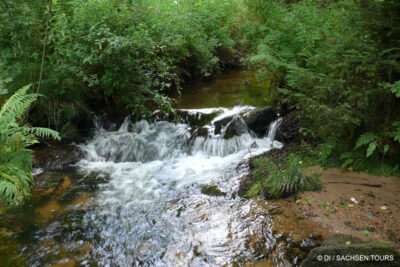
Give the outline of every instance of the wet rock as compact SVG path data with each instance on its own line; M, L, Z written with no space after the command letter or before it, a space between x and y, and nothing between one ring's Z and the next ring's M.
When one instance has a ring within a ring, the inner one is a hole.
M214 185L208 185L210 184L203 186L201 189L201 193L204 194L211 196L225 196L226 194L226 193L221 191L219 188Z
M209 136L209 129L205 127L200 127L202 128L198 128L193 132L192 137L203 137L205 138Z
M214 130L214 134L221 134L222 129L234 118L234 115L230 116L228 116L213 122L215 128Z
M156 111L152 114L150 119L154 121L164 121L184 123L189 125L191 127L195 128L204 126L210 123L221 111L216 110L215 112L208 113L196 112L187 110L183 110L177 109L175 115L171 113L167 114L161 111Z
M247 191L250 189L254 182L254 179L253 179L251 174L250 174L243 176L240 182L238 193L239 196L242 197L245 195L246 195Z
M219 113L220 112L216 110L215 112L209 113L194 112L185 110L176 110L178 117L179 122L187 124L191 127L199 127L204 126L210 123Z
M302 241L300 244L300 248L304 251L309 251L314 248L318 246L318 245L314 240L310 238L307 238L303 240Z
M335 235L323 241L322 246L312 249L311 251L301 264L304 267L325 266L375 266L380 265L389 267L394 266L400 266L400 252L392 245L378 241L364 242L361 239L345 235ZM362 256L367 257L371 257L372 254L374 257L367 260L346 260L346 258L352 258Z
M42 168L45 170L58 170L63 169L69 166L69 165L77 163L83 156L83 152L76 146L72 145L57 145L57 146L37 148L34 152L34 160L33 164L34 168Z
M235 136L239 136L243 134L249 133L248 127L242 118L238 116L235 116L228 124L223 136L225 140L226 139L229 139Z
M276 133L275 139L286 144L299 142L302 138L303 137L300 132L299 129L300 129L299 120L298 114L296 112L292 112L290 113L284 117Z
M258 109L251 112L250 113L246 119L246 123L249 129L250 129L260 136L264 135L268 129L270 124L275 120L276 120L277 116L274 110L271 108L265 107L267 108Z
M309 234L309 238L311 238L315 240L317 240L321 238L321 234L318 232L313 232Z
M34 177L34 183L36 188L47 188L56 187L60 185L63 180L63 177L61 173L53 171L46 171Z

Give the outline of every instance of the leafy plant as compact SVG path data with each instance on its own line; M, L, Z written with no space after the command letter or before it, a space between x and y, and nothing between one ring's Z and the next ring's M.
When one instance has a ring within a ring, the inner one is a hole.
M400 2L392 0L372 1L365 1L361 4L357 1L350 0L342 1L255 1L248 1L249 9L257 19L258 26L248 30L249 37L255 42L253 53L248 57L248 62L259 70L260 76L273 78L274 96L289 109L296 109L301 115L301 132L316 138L320 143L317 153L320 163L325 165L333 163L358 170L367 170L371 162L390 165L394 168L399 159L400 124L398 124L400 111L400 69L398 64L400 57L399 43L400 37L400 21L396 15L400 10Z
M38 100L31 112L30 121L36 124L51 126L59 130L72 121L78 121L92 111L103 111L104 107L108 107L132 114L134 118L141 119L155 109L161 109L167 113L172 110L171 99L167 96L171 91L180 90L183 80L208 76L223 68L239 65L241 25L243 5L241 1L187 0L177 1L169 0L163 1L115 0L99 1L95 0L35 1L14 0L5 5L0 4L0 90L7 89L10 95L24 84L32 83L33 90L46 96L46 100Z
M50 129L38 127L32 127L27 124L23 124L23 118L31 104L37 99L38 95L27 92L30 87L29 85L20 89L3 104L0 110L0 201L4 201L6 205L15 205L20 204L30 197L30 187L32 183L31 167L32 165L32 153L27 147L38 142L37 137L60 139L58 133Z
M321 183L316 175L308 176L301 170L302 162L300 158L294 154L290 153L279 165L269 158L262 158L256 159L253 163L255 167L253 174L256 182L250 189L245 197L252 197L260 193L261 193L268 198L280 198L289 196L301 191L315 191L321 189ZM312 200L307 200L311 204Z

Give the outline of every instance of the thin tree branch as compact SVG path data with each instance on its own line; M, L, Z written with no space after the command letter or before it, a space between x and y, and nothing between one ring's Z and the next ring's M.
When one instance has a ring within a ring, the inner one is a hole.
M40 91L41 82L42 78L44 63L46 47L48 31L50 21L52 4L52 0L49 1L49 6L48 15L47 19L45 32L44 41L42 55L40 72L38 84L37 91L38 94Z

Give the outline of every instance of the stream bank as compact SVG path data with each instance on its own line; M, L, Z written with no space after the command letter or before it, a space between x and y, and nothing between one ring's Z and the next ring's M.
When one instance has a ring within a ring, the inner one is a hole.
M0 260L7 266L77 265L158 266L281 266L298 266L312 248L321 244L331 233L301 213L298 206L291 205L287 200L267 201L261 198L245 199L239 197L242 181L249 178L250 169L249 160L267 152L277 158L290 148L275 140L274 135L285 143L297 139L296 120L285 120L280 128L274 109L249 106L242 102L235 106L223 107L219 106L206 105L196 109L178 109L178 118L170 118L156 111L151 120L134 122L128 117L111 121L106 118L98 118L91 135L83 142L38 148L35 151L35 182L32 201L23 206L0 213ZM237 86L246 91L245 77Z

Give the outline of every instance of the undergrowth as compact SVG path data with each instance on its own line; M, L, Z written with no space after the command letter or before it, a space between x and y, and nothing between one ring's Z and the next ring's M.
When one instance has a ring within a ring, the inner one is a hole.
M269 157L261 157L253 161L254 169L253 173L254 183L252 187L248 191L245 197L250 198L255 196L261 193L265 197L269 199L275 199L289 196L301 191L316 191L321 189L321 183L317 175L311 174L313 175L307 174L304 170L304 163L298 155L291 153L282 160L273 159Z

